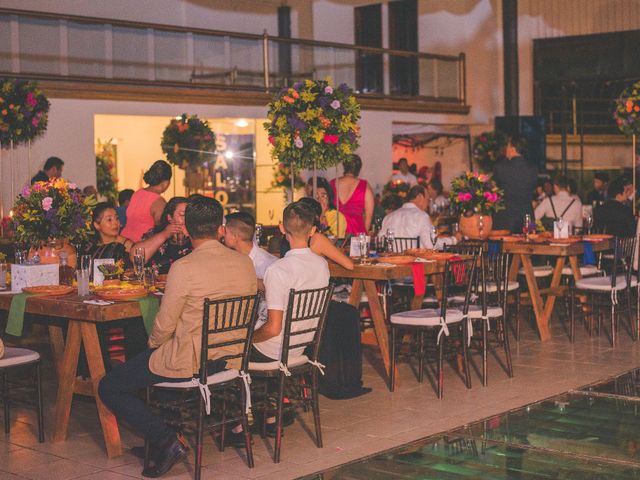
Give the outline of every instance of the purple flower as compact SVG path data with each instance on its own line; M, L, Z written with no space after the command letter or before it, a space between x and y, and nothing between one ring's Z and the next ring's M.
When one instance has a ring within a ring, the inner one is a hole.
M287 118L288 123L295 129L302 130L306 129L306 125L304 121L302 120L294 113L292 116Z
M303 86L304 84L301 82L296 82L295 84L294 82L293 88L296 90L300 90Z
M299 137L295 137L294 143L295 147L299 148L300 149L304 146L302 139Z
M318 98L318 102L319 104L322 108L326 108L329 105L330 101L329 97L321 96Z
M334 109L338 109L340 106L340 102L337 100L335 100L331 102L330 106Z
M341 83L338 88L342 93L347 94L349 93L349 88L345 83Z
M324 90L325 95L326 94L330 94L329 95L333 93L333 88L330 86L326 86Z
M52 207L53 199L50 197L45 197L42 201L42 206L44 210L44 211L48 212Z

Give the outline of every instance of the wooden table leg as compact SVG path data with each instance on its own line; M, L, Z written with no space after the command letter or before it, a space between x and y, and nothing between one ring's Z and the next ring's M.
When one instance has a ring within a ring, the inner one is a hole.
M388 340L388 334L384 318L384 313L381 305L379 301L376 289L375 281L371 280L364 280L363 284L368 297L371 314L381 354L387 375L390 375L390 356ZM399 377L396 374L396 379Z
M513 256L508 276L508 280L513 281L517 281L518 277L518 275L521 263L521 255L517 254Z
M544 323L548 326L553 310L555 302L557 295L553 293L560 285L562 275L562 271L565 265L565 257L560 256L556 260L556 264L554 268L550 287L551 291L546 300L544 308Z
M570 266L575 280L575 282L577 282L582 279L581 271L580 270L578 261L577 256L570 256L569 259Z
M105 368L103 360L99 341L97 333L96 324L84 322L81 325L82 339L84 344L95 398L97 406L98 414L102 428L108 457L111 458L122 455L122 450L118 426L116 418L113 414L102 402L98 394L98 386L100 381L105 374Z
M64 441L66 437L72 400L75 386L75 379L81 343L81 331L80 322L69 320L66 343L62 360L60 375L58 381L59 382L55 410L54 423L53 442L59 442Z
M59 325L48 324L48 329L53 358L57 376L59 380L62 375L62 368L65 345L64 336L62 327Z
M541 341L548 341L551 337L548 327L548 323L545 318L543 301L535 277L530 255L522 254L521 253L520 258L525 271L525 274L530 296L534 311Z
M354 279L352 283L352 289L349 298L348 303L357 308L358 308L361 302L362 293L363 289L363 285L362 280L358 279Z

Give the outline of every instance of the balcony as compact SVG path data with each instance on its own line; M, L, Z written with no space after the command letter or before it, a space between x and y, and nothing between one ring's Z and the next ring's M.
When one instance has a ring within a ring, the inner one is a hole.
M331 77L335 83L346 83L354 88L364 109L442 112L467 114L469 110L466 100L465 55L451 56L365 47L344 44L202 29L6 9L0 9L0 76L37 79L51 97L198 103L221 103L251 105L264 105L274 91L303 79Z

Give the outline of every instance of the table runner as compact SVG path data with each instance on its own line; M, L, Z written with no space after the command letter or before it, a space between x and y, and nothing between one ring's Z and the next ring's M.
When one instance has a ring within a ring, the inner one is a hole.
M142 318L143 318L143 322L148 335L150 335L152 331L156 316L159 310L160 303L158 297L151 295L145 297L138 300Z
M5 333L18 337L22 336L23 331L26 302L27 298L33 296L33 294L25 293L19 293L12 297L11 302L6 329L5 328Z

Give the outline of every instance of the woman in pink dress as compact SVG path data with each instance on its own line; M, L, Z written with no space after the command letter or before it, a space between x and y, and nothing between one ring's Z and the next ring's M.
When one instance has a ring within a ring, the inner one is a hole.
M166 162L162 160L157 160L144 175L143 179L149 186L135 192L132 197L126 212L127 220L126 225L120 234L134 242L139 242L145 233L160 223L166 202L161 194L165 192L169 186L172 175L172 171L170 165Z
M358 178L362 166L362 162L359 156L354 154L350 161L343 163L343 176L338 179L338 188L336 192L336 180L331 180L331 186L334 192L338 209L346 218L347 224L346 234L356 235L369 232L373 216L374 204L374 195L367 181Z

